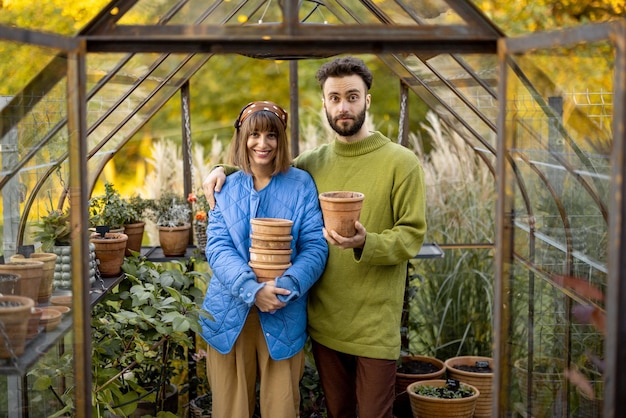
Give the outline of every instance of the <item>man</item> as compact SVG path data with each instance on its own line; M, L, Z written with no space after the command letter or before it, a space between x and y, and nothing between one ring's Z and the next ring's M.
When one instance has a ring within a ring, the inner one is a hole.
M352 57L341 57L326 63L318 70L317 77L323 92L323 104L329 124L337 135L334 141L302 154L293 163L310 173L315 181L319 193L340 190L362 192L365 196L360 221L355 223L357 233L352 237L343 237L335 231L324 230L324 236L330 245L329 256L324 273L310 292L308 308L308 329L313 345L313 352L326 400L329 418L392 418L396 362L400 352L400 327L407 262L420 251L426 229L423 172L419 161L413 152L391 141L379 132L368 132L365 122L371 99L370 92L373 76L362 60ZM214 188L218 192L224 180L222 169L215 169L202 184L209 200Z

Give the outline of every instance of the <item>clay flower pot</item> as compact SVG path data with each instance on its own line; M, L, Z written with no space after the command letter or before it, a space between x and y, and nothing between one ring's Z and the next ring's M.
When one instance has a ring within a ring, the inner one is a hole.
M124 226L124 232L128 237L125 254L127 256L131 255L131 250L136 252L140 252L142 244L145 226L145 222L136 222L138 223L126 224Z
M0 358L11 358L13 355L18 356L22 354L24 350L28 324L31 314L31 310L34 306L34 300L30 298L22 296L0 296L0 323L4 330L0 335Z
M270 264L256 263L252 261L248 263L251 268L256 275L259 282L268 281L272 280L282 275L291 265L291 263L283 264Z
M47 303L51 296L53 288L53 284L55 268L57 257L56 253L32 253L27 259L21 254L16 254L11 257L11 261L32 260L40 261L44 263L43 272L38 290L38 297L35 301L40 304Z
M90 243L95 244L95 253L96 257L99 261L99 269L102 276L111 277L121 274L121 265L123 264L128 236L122 233L115 233L107 232L103 237L98 233L91 234Z
M163 226L158 226L159 234L159 241L164 255L173 257L178 256L183 256L186 252L189 242L191 226L191 223L187 223L182 226L171 227Z
M413 416L421 418L438 418L443 417L468 418L472 418L474 413L476 402L480 394L479 390L472 386L464 383L459 383L463 386L467 387L473 391L473 395L467 397L450 399L427 396L415 393L415 389L420 386L428 386L438 388L443 388L447 386L447 380L426 380L412 383L407 388L407 393L409 394Z
M291 235L291 229L294 222L290 220L277 218L255 218L250 220L252 234L259 235L282 236L287 236Z
M476 356L461 356L451 358L445 361L446 369L448 377L476 387L480 391L480 395L476 403L476 407L474 413L474 417L479 418L484 418L491 417L492 383L494 374L493 371L494 364L492 358Z
M26 340L30 340L37 335L39 331L39 327L40 319L43 313L43 309L34 306L31 310L30 316L28 322Z
M250 261L259 264L264 264L277 265L286 264L290 263L291 259L292 250L262 249L251 247L249 251L250 251Z
M0 295L14 295L18 289L20 276L18 274L4 273L0 273Z
M291 242L293 238L291 235L279 236L263 235L257 234L253 234L250 236L251 240L251 245L253 248L264 249L285 250L291 248Z
M36 302L38 301L40 284L43 276L44 262L36 260L23 258L25 259L11 261L5 264L0 264L0 273L5 273L18 274L20 277L17 288L15 291L14 295L27 297Z
M363 193L348 191L332 191L319 194L320 204L323 216L324 226L327 231L335 230L339 234L344 237L351 237L355 235L356 231L354 225L359 219L364 197Z
M425 380L442 379L445 373L446 369L444 362L434 357L418 355L402 355L396 373L394 412L398 417L407 417L412 416L410 401L407 392L408 385L415 382Z

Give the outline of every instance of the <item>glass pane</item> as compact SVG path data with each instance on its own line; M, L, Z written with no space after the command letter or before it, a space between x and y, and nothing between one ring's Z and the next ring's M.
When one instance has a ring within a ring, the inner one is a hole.
M513 169L508 172L513 189L514 253L516 260L513 271L512 292L513 297L511 333L508 337L512 352L511 409L536 416L570 416L598 406L586 403L583 381L602 396L602 372L599 359L603 358L603 339L597 324L591 320L592 315L604 315L603 301L596 295L605 293L607 284L608 219L609 191L611 178L613 50L608 41L532 52L510 57L506 107L506 147ZM534 370L530 378L527 370Z

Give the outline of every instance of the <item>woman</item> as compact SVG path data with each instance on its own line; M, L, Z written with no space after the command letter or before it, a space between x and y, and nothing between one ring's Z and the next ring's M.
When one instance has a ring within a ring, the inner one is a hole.
M299 383L304 370L304 346L306 339L306 307L308 291L322 273L329 250L322 233L323 223L315 185L308 173L292 167L286 133L287 113L275 103L264 101L251 103L243 108L235 124L236 131L231 145L230 163L240 168L216 197L216 205L209 215L206 255L213 274L202 306L208 315L201 319L203 337L207 342L207 373L212 392L214 418L251 418L255 410L257 376L260 384L260 413L265 418L295 418L299 411ZM280 218L292 220L291 266L281 276L266 282L259 282L249 265L250 221L254 218Z

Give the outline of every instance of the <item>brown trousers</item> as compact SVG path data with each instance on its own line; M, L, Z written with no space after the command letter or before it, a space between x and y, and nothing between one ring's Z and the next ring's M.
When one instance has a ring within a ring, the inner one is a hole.
M261 326L257 309L252 307L242 331L230 353L223 355L208 345L206 361L207 374L212 393L212 418L251 418L254 414L256 402L256 384L258 375L260 391L259 401L261 418L294 418L298 416L300 400L299 383L304 371L304 355L303 350L290 359L275 361L270 357Z
M326 404L329 418L392 418L395 392L396 361L355 356L335 351L314 341L312 349L326 400Z

